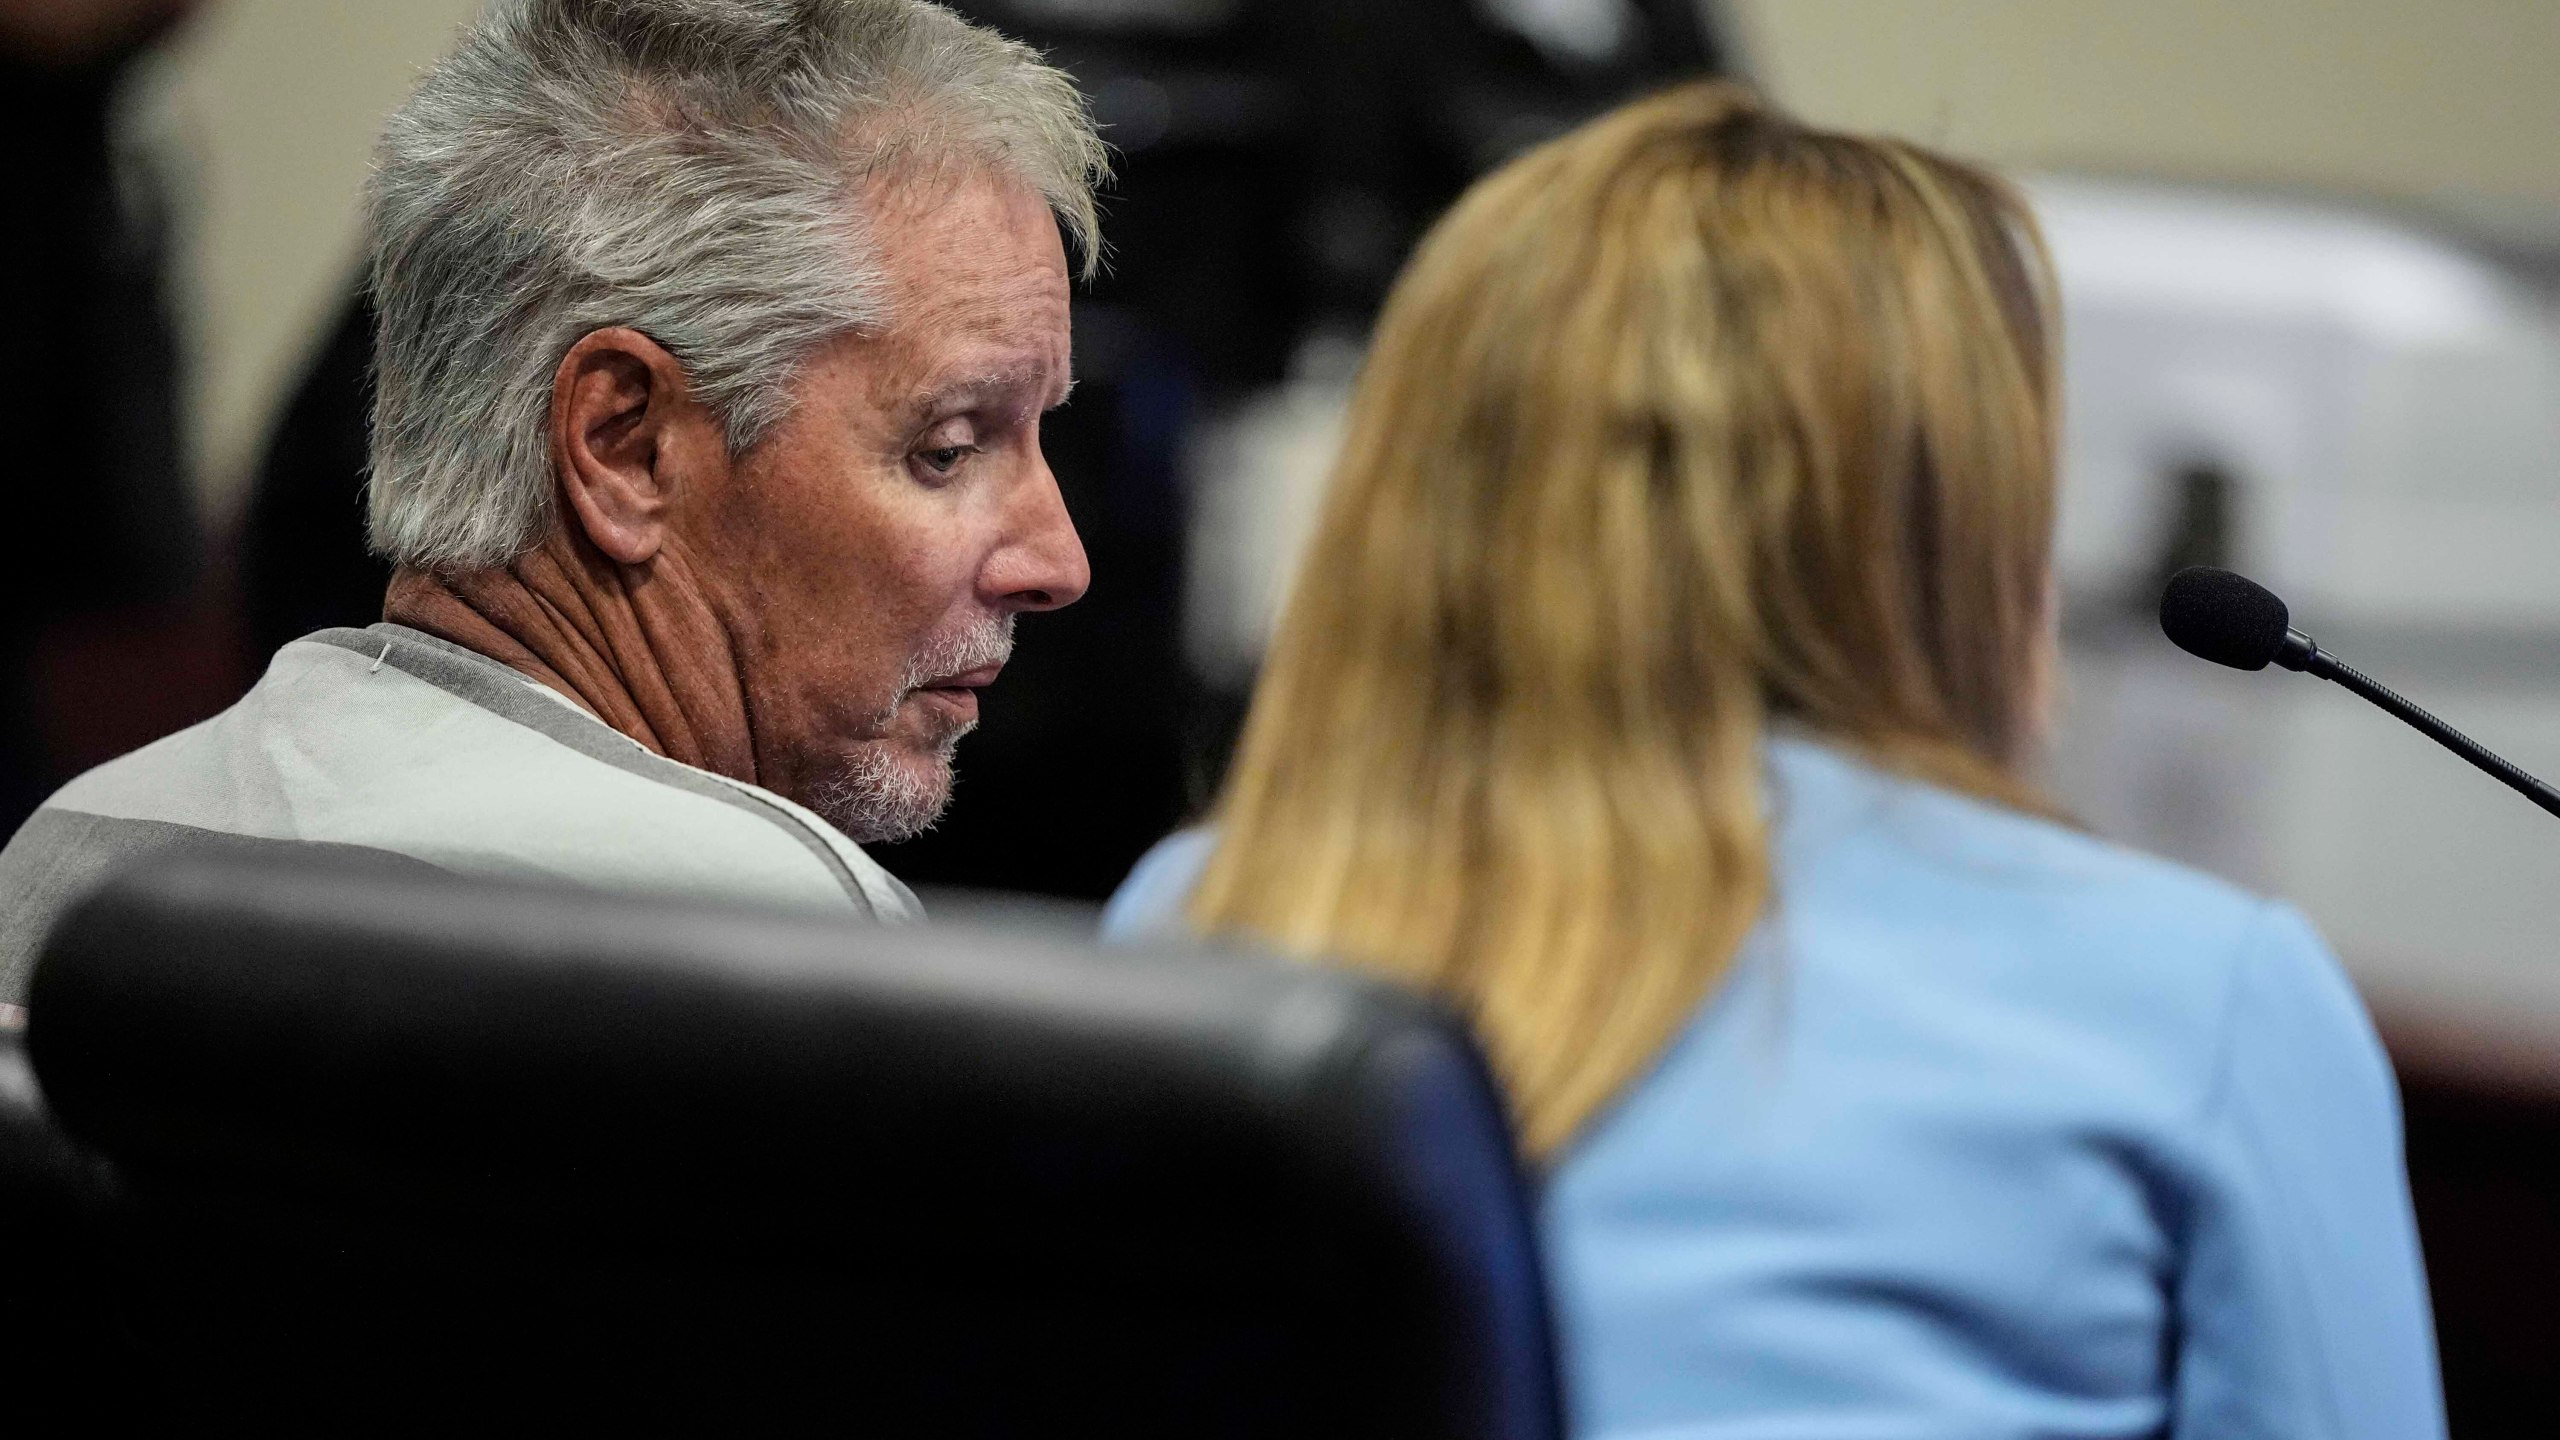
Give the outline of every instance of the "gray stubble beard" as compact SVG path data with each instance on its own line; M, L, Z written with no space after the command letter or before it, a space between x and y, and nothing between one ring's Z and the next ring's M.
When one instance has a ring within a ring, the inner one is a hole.
M855 747L811 795L808 807L858 843L895 843L930 831L948 807L955 781L953 758L957 743L976 726L974 721L960 724L936 739L927 764L920 767L899 752L896 742L880 738ZM875 728L888 730L908 698L927 681L998 664L1010 657L1014 619L1009 614L957 635L934 638L911 660L898 692L875 719Z

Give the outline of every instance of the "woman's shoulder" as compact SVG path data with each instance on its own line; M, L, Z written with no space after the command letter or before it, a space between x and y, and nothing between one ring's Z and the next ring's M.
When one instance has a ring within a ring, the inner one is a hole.
M2293 911L2212 875L2112 843L2078 829L1893 774L1815 741L1780 737L1768 746L1776 914L1797 938L1853 935L1899 953L1943 941L1967 953L2014 948L2062 949L2077 958L2069 973L2095 980L2112 963L2134 966L2154 985L2184 981L2212 988L2230 955L2253 940L2325 954L2316 937ZM1105 936L1125 939L1177 935L1185 929L1184 908L1215 850L1216 831L1199 825L1171 834L1143 856L1108 904L1102 923Z
M2126 1154L2146 1173L2203 1188L2233 1168L2229 1111L2279 1134L2319 1125L2384 1135L2396 1111L2388 1067L2353 989L2315 931L2289 906L2044 820L1999 809L1826 752L1775 757L1772 795L1777 831L1772 905L1725 982L1649 1072L1575 1148L1559 1175L1575 1223L1661 1196L1723 1206L1733 1193L1759 1195L1785 1213L1816 1212L1929 1231L1937 1248L1992 1277L2004 1254L2077 1255L2086 1235L2058 1230L2029 1245L2057 1193L2083 1195L2070 1224L2118 1201L2127 1245L2149 1244L2136 1193L2113 1182ZM1977 1244L1997 1232L2009 1250ZM2322 1075L2312 1088L2282 1077Z
M1143 856L1105 906L1100 931L1107 940L1170 939L1186 933L1185 906L1214 849L1215 833L1204 826L1179 831L1158 843Z
M1915 1396L1978 1393L1987 1373L1950 1355L1991 1357L2042 1405L2069 1394L2149 1406L2161 1370L2157 1336L2197 1317L2272 1365L2292 1367L2316 1329L2291 1308L2297 1255L2334 1290L2322 1313L2405 1296L2405 1204L2396 1200L2396 1094L2370 1024L2332 956L2297 912L2236 886L2045 821L1892 775L1836 752L1809 747L1772 754L1775 887L1770 910L1725 983L1649 1073L1559 1159L1543 1217L1595 1408L1620 1415L1702 1406L1800 1407L1806 1383L1856 1394L1907 1382ZM1698 1379L1697 1355L1751 1356L1756 1362L1713 1384ZM2297 1398L2272 1383L2251 1402L2280 1410Z
M1969 1030L1968 1016L2006 1016L2022 1041L2038 1036L2126 1075L2138 1070L2180 1092L2207 1073L2233 1023L2260 1025L2259 1043L2370 1046L2370 1025L2334 957L2299 913L2234 884L2057 823L1893 774L1813 741L1783 738L1769 745L1774 899L1749 950L1786 969L1811 1001L1834 996L1842 1014L1894 1029L1898 1015L1914 1039ZM1102 932L1113 939L1171 938L1187 931L1185 907L1217 843L1214 831L1196 827L1168 837L1143 858L1106 908ZM2247 1010L2271 1012L2278 1022L2233 1018Z
M2000 1015L2008 1021L2020 1064L2043 1061L2103 1084L2138 1083L2171 1108L2200 1097L2236 1036L2261 1049L2292 1047L2379 1055L2369 1022L2336 958L2297 910L2224 880L2069 827L1885 772L1819 747L1792 743L1773 752L1772 776L1779 831L1771 931L1798 965L1877 997L1902 996L1912 1016Z
M1909 908L1966 928L2067 934L2079 948L2223 948L2269 922L2274 903L2229 881L2110 841L2071 826L1888 772L1825 746L1784 739L1771 745L1770 779L1779 888L1805 904L1844 904L1885 915Z

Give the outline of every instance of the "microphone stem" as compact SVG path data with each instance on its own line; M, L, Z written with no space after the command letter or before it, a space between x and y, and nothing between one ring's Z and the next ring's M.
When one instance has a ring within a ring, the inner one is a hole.
M2302 668L2308 673L2339 684L2388 711L2532 801L2547 812L2560 817L2560 792L2500 757L2409 700L2324 651L2315 650Z

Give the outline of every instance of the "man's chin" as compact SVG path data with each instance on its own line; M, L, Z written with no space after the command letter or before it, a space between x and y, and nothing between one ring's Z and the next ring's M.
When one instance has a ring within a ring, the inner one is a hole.
M806 806L857 843L893 843L920 835L933 827L949 805L954 773L947 748L922 754L890 741L871 741L857 747L802 801Z

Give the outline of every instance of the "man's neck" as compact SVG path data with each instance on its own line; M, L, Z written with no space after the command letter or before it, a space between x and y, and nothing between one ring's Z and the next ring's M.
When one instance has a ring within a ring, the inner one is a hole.
M696 588L682 583L681 567L665 557L644 567L621 567L563 533L505 567L445 575L404 568L395 574L386 597L384 619L437 636L498 661L580 704L615 729L668 758L754 784L758 779L751 725L730 638Z

